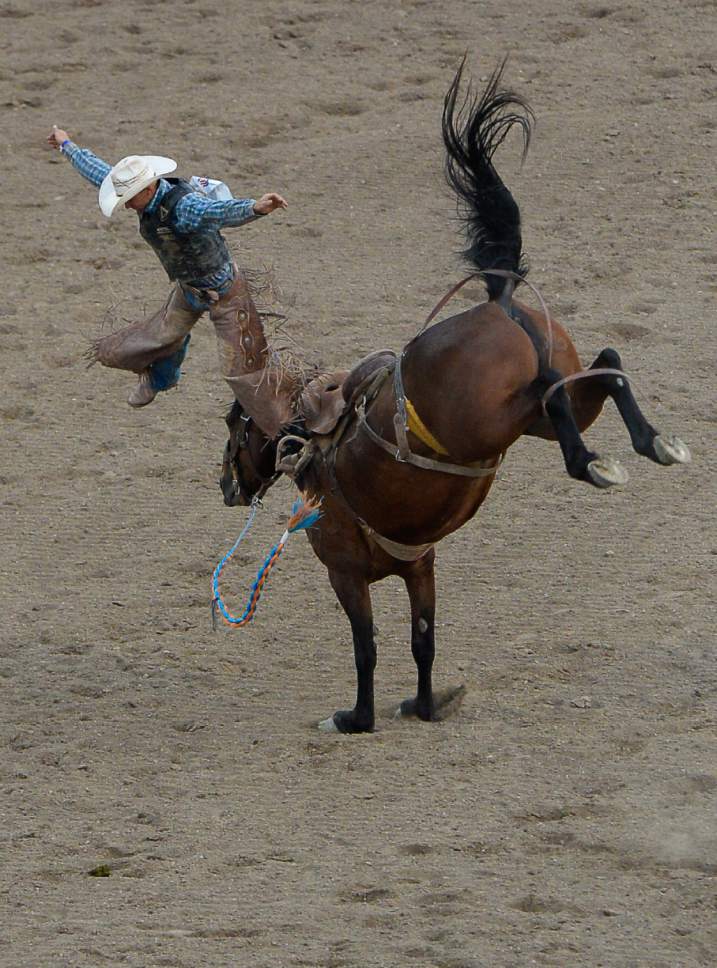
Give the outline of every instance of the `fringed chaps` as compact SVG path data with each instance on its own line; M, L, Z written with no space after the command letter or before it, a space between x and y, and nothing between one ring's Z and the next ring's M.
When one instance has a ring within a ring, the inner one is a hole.
M197 292L198 298L209 302L209 315L215 329L220 369L223 377L229 384L235 397L245 411L269 437L274 437L293 417L293 389L280 364L268 346L261 321L243 273L238 272L231 289L221 297L206 291ZM88 353L88 358L105 366L141 373L157 360L167 357L179 350L186 336L203 313L189 305L181 286L177 283L162 309L147 319L135 323L95 341Z

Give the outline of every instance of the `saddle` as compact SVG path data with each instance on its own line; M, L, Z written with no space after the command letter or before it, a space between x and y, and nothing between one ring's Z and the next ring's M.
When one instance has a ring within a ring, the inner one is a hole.
M378 369L394 362L396 354L389 350L380 350L367 355L350 370L343 370L321 374L306 385L299 398L299 412L304 419L306 428L309 432L321 435L325 435L332 432L340 419L349 409L357 389Z

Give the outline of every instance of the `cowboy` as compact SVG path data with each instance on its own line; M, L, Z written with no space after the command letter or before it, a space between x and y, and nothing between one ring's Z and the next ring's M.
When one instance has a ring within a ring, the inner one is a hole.
M239 398L238 389L248 382L259 388L263 380L255 375L266 366L268 358L260 322L245 278L233 261L220 229L243 225L288 205L282 196L271 191L258 198L213 200L181 179L165 177L177 168L175 160L158 156L128 156L112 166L73 142L67 132L54 125L47 142L63 153L82 176L99 188L99 207L108 218L121 206L138 212L140 236L153 248L174 286L164 307L152 317L96 341L91 357L104 365L134 371L140 378L127 400L131 407L142 407L152 402L158 392L177 385L192 326L207 309L216 331L222 374Z

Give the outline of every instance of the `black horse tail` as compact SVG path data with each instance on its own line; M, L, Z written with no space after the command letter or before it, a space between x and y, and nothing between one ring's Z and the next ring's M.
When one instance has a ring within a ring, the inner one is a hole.
M456 193L469 244L462 255L479 270L496 269L512 271L524 279L529 268L522 252L521 220L518 205L493 166L492 156L515 124L521 127L523 138L523 160L528 151L534 116L529 104L517 94L499 89L505 63L505 59L493 73L480 100L473 95L470 86L461 106L455 110L465 62L465 57L445 97L442 120L442 134L446 150L445 175L449 185ZM487 274L484 278L490 299L499 299L504 293L509 297L515 287L515 281Z

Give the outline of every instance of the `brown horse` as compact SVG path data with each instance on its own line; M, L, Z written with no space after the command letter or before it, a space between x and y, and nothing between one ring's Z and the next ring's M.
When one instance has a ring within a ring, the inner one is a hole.
M626 425L635 451L660 464L687 463L690 452L678 438L659 435L640 412L616 350L604 349L589 370L584 370L566 330L547 315L513 299L514 288L525 280L518 206L493 167L492 156L512 126L518 125L528 148L533 115L523 98L499 88L503 67L495 71L482 97L467 96L461 109L456 109L462 66L446 95L442 121L447 178L464 209L469 245L465 256L487 285L488 301L430 327L409 342L398 359L378 358L378 370L364 379L349 377L344 387L350 406L333 433L321 436L303 433L300 419L291 429L290 445L299 435L308 438L292 474L303 492L323 501L323 516L307 534L313 549L328 570L330 582L351 623L358 680L354 709L335 712L320 727L345 732L370 731L374 725L374 673L376 654L369 585L392 574L404 578L410 599L412 627L411 645L418 672L417 695L401 703L400 713L432 721L437 713L431 678L434 655L434 544L470 520L488 495L500 459L522 434L558 441L569 475L601 488L625 482L627 476L618 463L588 451L579 434L597 418L607 397L614 401ZM227 419L230 432L221 481L226 504L246 504L266 491L278 476L275 463L286 447L276 438L270 441L236 403Z

